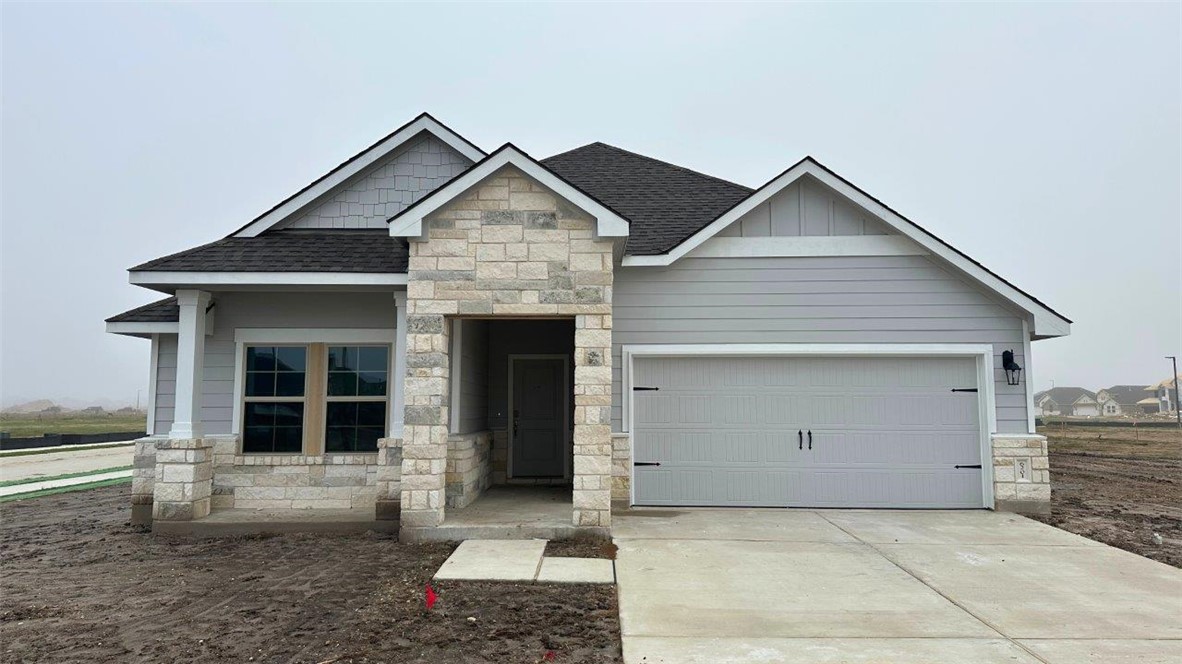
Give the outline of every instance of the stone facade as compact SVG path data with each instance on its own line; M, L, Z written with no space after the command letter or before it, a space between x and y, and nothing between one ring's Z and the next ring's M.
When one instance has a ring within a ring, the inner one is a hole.
M211 510L212 466L212 442L205 439L167 439L156 442L155 475L153 482L153 519L157 521L187 521L207 517Z
M472 503L490 486L492 479L492 435L490 431L483 431L474 433L451 435L448 440L448 455L446 469L446 505L450 508L462 508Z
M1046 436L1031 434L993 434L992 439L992 454L994 493L996 509L1025 513L1048 513L1050 509L1050 474Z
M396 520L400 519L401 481L402 465L403 459L401 438L384 438L378 440L378 449L376 473L377 490L375 504L375 515L378 520Z
M631 493L632 454L631 435L627 433L612 433L612 463L611 486L611 497L613 501L630 501Z
M575 319L573 523L577 526L604 528L610 526L611 437L610 433L613 242L594 237L595 221L514 168L507 166L424 220L424 239L411 239L408 277L406 402L402 478L402 527L438 526L444 519L449 410L449 335L452 317L567 317Z
M153 510L154 483L156 472L156 446L157 440L152 438L144 438L136 441L134 446L131 492L132 511L131 516L132 525L151 525Z

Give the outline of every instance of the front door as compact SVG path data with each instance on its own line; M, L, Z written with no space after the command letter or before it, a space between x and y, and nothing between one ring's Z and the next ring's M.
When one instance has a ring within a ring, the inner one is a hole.
M559 478L564 476L566 437L565 416L568 399L566 392L566 357L547 358L512 358L511 452L512 458L511 476L515 478Z

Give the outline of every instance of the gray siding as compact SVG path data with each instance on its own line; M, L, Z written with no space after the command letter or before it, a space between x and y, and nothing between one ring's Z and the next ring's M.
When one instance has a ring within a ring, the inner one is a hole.
M454 433L471 433L488 429L488 322L480 320L463 320L459 349L461 356L459 385L452 388L459 390L460 398L459 427Z
M436 138L428 135L367 170L313 205L311 209L293 216L292 220L284 224L284 228L326 229L387 228L386 220L428 193L467 169L472 162Z
M720 232L718 236L729 237L805 236L846 236L895 234L892 230L871 214L820 182L806 176L788 186Z
M894 256L886 257L709 258L683 259L666 268L618 268L615 276L613 318L613 429L620 431L621 345L635 344L748 343L986 343L994 346L998 431L1008 433L1027 432L1025 385L1008 386L1001 368L1001 352L1013 349L1018 363L1027 368L1030 359L1023 357L1022 316L988 297L969 282L944 269L926 256Z
M395 307L390 293L221 293L214 296L215 334L206 337L204 371L202 417L206 433L230 434L233 411L235 362L234 330L238 328L347 328L392 329L396 326ZM161 335L158 362L156 406L156 433L167 436L174 415L177 354L175 335Z

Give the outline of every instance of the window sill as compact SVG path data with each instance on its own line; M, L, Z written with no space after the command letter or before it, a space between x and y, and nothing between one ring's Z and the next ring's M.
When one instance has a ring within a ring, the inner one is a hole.
M292 466L315 465L373 465L377 463L378 454L374 451L365 453L330 453L319 455L310 455L287 453L267 453L235 454L233 465L238 466Z

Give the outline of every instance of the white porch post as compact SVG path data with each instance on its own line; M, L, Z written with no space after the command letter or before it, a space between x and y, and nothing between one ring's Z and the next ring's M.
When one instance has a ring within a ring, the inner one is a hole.
M394 375L390 382L393 390L392 401L392 411L389 417L389 438L402 438L403 434L405 403L405 382L407 367L406 359L407 355L407 295L405 291L393 293L396 306L396 332L394 354Z
M176 294L180 310L179 321L174 421L168 435L169 439L198 439L204 437L201 419L203 368L206 325L206 311L211 299L210 292L195 290L178 290Z

